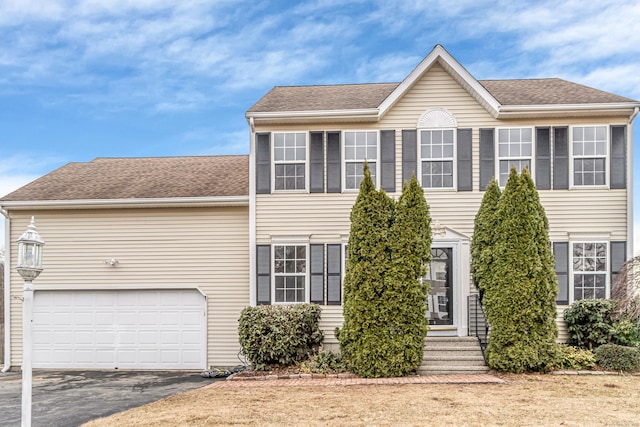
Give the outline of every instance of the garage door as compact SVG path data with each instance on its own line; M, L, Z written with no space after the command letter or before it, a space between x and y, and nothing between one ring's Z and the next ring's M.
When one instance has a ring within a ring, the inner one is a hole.
M197 290L129 290L107 291L39 291L34 292L33 343L33 367L39 368L128 369L204 369L206 365L206 333L205 298Z

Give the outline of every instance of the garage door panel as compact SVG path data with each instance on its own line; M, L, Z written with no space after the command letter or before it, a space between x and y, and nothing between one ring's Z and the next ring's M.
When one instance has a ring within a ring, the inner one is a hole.
M206 335L205 308L205 298L195 290L182 291L178 290L120 291L36 291L34 302L34 367L41 368L146 369L202 369L206 367L205 339Z

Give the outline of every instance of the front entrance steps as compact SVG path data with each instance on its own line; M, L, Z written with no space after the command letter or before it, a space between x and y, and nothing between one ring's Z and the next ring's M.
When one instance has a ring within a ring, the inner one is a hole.
M420 375L455 374L486 374L489 370L485 363L481 348L477 337L431 337L427 336L425 340L423 361L416 371Z

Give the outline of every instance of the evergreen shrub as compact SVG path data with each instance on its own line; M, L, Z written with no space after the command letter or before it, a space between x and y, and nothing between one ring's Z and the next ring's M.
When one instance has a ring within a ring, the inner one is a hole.
M557 368L561 369L578 370L588 370L593 368L596 363L596 358L594 354L591 350L584 349L571 346L561 345L560 348L561 356Z
M343 327L336 329L336 335L339 339L342 359L349 370L363 377L395 377L409 374L419 366L423 356L423 344L428 328L428 321L426 317L428 285L417 279L424 276L424 267L430 260L431 231L429 214L423 191L414 176L409 184L405 183L401 197L397 204L382 191L376 191L368 168L365 163L364 176L356 201L351 212L351 223L344 286Z
M598 365L606 370L619 371L623 371L627 372L640 370L640 350L635 347L622 346L614 344L604 344L595 349L594 351Z
M345 371L345 369L340 356L336 353L329 351L320 351L320 352L312 356L307 360L302 362L300 366L302 372L307 373L314 373L327 374L343 372Z
M612 312L615 306L615 300L593 299L584 299L573 302L564 312L564 316L567 326L567 330L569 335L568 344L579 348L592 349L610 342L612 335L612 327L614 323L612 316Z
M317 352L323 339L323 334L319 327L319 320L321 312L321 307L315 304L297 304L288 306L270 305L264 305L245 308L241 313L239 321L239 338L243 353L250 361L254 369L265 370L272 364L291 365L303 361Z
M546 371L558 364L559 350L557 343L556 298L558 290L554 259L548 234L548 221L531 177L526 169L519 175L512 167L508 181L498 203L496 237L490 252L492 265L483 299L483 303L491 330L486 354L489 367L496 370L511 372Z

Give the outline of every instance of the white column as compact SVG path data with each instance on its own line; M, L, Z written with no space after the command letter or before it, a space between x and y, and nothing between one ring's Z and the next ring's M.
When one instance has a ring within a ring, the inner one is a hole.
M24 284L23 317L23 326L22 377L22 427L31 427L32 397L32 338L33 288L32 280L25 280Z

